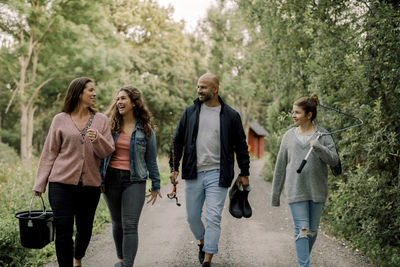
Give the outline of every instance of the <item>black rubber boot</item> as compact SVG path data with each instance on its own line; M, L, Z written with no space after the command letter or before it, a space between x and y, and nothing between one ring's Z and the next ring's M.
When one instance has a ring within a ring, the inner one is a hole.
M242 218L243 216L242 205L243 207L243 191L240 191L236 183L237 182L235 182L229 192L230 203L229 204L229 211L232 216L236 218Z
M245 188L242 193L243 193L242 211L243 217L248 218L250 218L252 215L252 209L249 203L248 198L249 190L248 192Z

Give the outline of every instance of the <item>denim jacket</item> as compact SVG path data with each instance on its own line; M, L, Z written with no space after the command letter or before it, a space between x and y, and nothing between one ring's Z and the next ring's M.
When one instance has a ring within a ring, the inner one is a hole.
M129 152L130 170L130 177L132 182L137 181L146 181L148 177L152 180L152 191L160 189L160 176L157 163L157 156L156 139L154 131L152 131L151 136L145 136L144 129L141 124L137 122L131 136ZM110 154L100 162L100 173L104 185L104 180L106 176L106 172L113 154ZM115 143L119 135L119 132L111 134Z

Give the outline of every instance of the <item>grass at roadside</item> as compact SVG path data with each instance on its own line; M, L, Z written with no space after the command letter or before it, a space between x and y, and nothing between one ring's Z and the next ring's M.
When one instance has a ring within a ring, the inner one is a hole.
M24 169L19 161L9 162L0 162L0 212L2 215L0 218L0 242L0 266L41 266L51 258L54 254L54 243L42 249L36 250L23 248L20 244L18 219L15 218L15 213L29 210L29 205L32 195L33 180L36 173L37 160L34 160L31 167ZM40 201L35 201L32 209L42 209ZM49 207L47 195L44 195L46 206Z
M38 160L34 159L30 168L23 168L20 160L4 162L0 160L0 215L0 248L0 266L41 266L50 261L56 259L55 254L54 242L40 250L23 248L20 244L18 219L15 218L15 213L29 210L29 205L32 195L32 189L38 165ZM94 234L101 232L105 224L110 222L108 210L104 200L102 196L97 210L94 225ZM169 173L168 160L167 156L160 155L158 161L161 178L161 185L167 184L169 180ZM34 203L33 209L41 209L41 203L37 199ZM47 208L50 209L47 194L46 192L43 196ZM152 183L148 182L148 186Z

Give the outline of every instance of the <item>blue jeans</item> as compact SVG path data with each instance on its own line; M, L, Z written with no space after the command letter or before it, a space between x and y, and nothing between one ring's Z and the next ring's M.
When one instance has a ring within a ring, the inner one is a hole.
M310 267L310 259L309 259L312 248L316 240L321 216L322 210L324 203L318 203L311 201L303 201L289 204L290 206L293 219L294 223L294 231L295 245L297 257L298 265L300 267Z
M142 209L145 199L145 194L146 182L130 182L130 171L124 170L120 170L109 167L107 171L105 182L105 199L111 215L113 236L118 258L124 260L123 267L129 267L133 266L138 247L138 225Z
M228 188L218 186L219 182L220 170L218 169L208 171L198 172L197 179L189 180L185 180L185 192L186 202L187 220L191 230L196 239L199 240L204 239L204 244L203 251L210 254L214 254L218 253L218 244L221 230L220 226L223 208ZM201 218L204 201L206 202L206 212L205 216L206 226L205 228Z

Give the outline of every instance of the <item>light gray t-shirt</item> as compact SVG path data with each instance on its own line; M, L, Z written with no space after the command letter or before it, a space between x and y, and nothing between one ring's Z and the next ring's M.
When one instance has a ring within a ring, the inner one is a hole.
M197 172L206 171L220 168L220 116L221 106L213 107L208 107L203 103L201 106L199 121L199 127L198 134L196 142L197 158Z
M314 135L314 133L310 134L303 134L298 132L298 128L294 128L296 129L294 131L296 136L299 140L301 142L304 144L308 144L311 140Z

